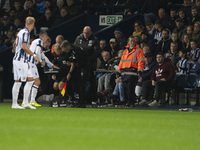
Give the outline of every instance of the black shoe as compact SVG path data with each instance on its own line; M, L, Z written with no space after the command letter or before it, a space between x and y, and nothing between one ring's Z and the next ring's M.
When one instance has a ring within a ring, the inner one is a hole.
M126 102L125 101L121 101L116 105L126 105Z

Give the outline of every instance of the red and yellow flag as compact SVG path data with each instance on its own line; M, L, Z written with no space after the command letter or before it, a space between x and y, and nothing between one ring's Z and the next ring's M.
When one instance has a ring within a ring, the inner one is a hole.
M67 82L66 81L63 87L60 91L61 95L64 96L66 91L67 86Z

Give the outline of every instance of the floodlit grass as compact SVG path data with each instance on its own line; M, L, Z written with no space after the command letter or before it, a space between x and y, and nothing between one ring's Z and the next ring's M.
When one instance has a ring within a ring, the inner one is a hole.
M125 109L96 109L88 108L84 109L72 108L58 108L42 107L35 110L15 110L11 109L10 104L0 104L0 150L81 150L157 150L199 150L200 136L200 112L188 112L147 110Z

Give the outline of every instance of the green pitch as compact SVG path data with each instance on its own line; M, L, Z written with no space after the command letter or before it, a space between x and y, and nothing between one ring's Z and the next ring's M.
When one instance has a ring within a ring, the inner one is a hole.
M0 104L0 150L200 150L200 112L185 112L171 111L149 110L125 109L96 109L88 108L84 109L72 108L58 108L42 107L35 110L12 110L8 104Z

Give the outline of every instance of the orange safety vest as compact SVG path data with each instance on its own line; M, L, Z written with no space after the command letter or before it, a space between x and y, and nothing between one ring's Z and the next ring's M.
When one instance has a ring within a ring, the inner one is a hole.
M144 58L144 54L142 49L140 48L139 47L137 43L131 52L129 52L128 48L129 50L130 45L128 45L127 44L126 49L123 53L123 55L121 59L118 67L118 68L116 69L121 71L121 69L128 68L134 68L138 70L139 71L143 71L144 69L144 65L145 63Z

